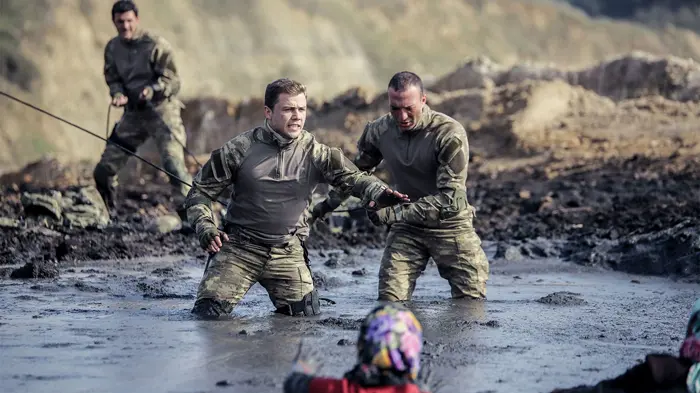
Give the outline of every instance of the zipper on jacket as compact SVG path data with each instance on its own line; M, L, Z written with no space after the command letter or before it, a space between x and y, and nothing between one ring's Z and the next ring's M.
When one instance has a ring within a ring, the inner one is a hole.
M285 172L282 169L282 168L284 161L284 151L280 146L278 149L277 160L277 164L276 168L277 172L277 179L281 179L281 174Z
M411 134L409 134L408 137L408 139L406 151L406 161L408 162L410 159L410 143L412 139L413 135Z

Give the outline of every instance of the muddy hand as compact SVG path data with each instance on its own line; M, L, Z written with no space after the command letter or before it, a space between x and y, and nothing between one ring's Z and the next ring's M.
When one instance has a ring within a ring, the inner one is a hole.
M368 203L368 207L377 209L388 206L392 206L401 203L407 203L411 201L408 196L397 191L387 188L384 193L379 196L376 201L371 201Z
M309 375L315 375L322 369L323 365L320 360L320 356L316 350L304 344L303 339L299 344L297 354L296 354L292 368L292 372L297 372Z
M128 103L128 99L126 96L122 95L116 95L112 100L112 105L117 107L121 107L127 104Z
M432 366L431 362L426 362L420 369L417 376L417 382L422 392L436 393L440 391L444 388L444 380L434 377Z

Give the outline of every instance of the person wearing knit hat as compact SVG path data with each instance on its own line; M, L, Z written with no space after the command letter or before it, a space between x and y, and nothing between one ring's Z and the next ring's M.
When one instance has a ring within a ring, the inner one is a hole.
M357 345L357 356L356 365L344 375L342 379L319 377L315 375L321 370L322 365L315 351L306 348L301 344L290 374L284 384L284 393L361 393L366 391L393 393L436 393L438 383L431 387L432 375L430 368L421 365L420 355L423 341L421 324L410 310L397 304L389 304L375 307L366 317L360 328Z

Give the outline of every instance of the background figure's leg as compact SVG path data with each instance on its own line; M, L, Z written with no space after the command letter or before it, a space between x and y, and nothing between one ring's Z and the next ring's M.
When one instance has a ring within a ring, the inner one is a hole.
M117 127L107 140L109 140L103 152L100 160L94 169L93 176L97 189L111 213L117 208L116 198L116 189L118 185L118 173L126 164L130 156L128 152L135 153L139 146L148 138L148 134L141 129L139 117L130 112L125 112ZM122 146L124 149L117 146Z
M164 104L157 111L159 116L155 119L152 127L154 128L156 141L162 160L164 169L176 176L183 181L192 184L192 178L187 169L185 163L185 155L183 146L186 146L186 133L183 122L181 118L181 106L176 102L169 102ZM188 185L183 184L180 180L170 177L170 182L173 190L172 196L178 209L184 200L190 188Z

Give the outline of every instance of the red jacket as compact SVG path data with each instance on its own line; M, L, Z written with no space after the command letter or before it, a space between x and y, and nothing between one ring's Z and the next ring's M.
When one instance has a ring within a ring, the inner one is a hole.
M352 383L345 379L324 378L318 377L312 379L309 384L309 393L428 393L426 392L421 392L417 385L413 384L400 385L376 387L363 387Z

